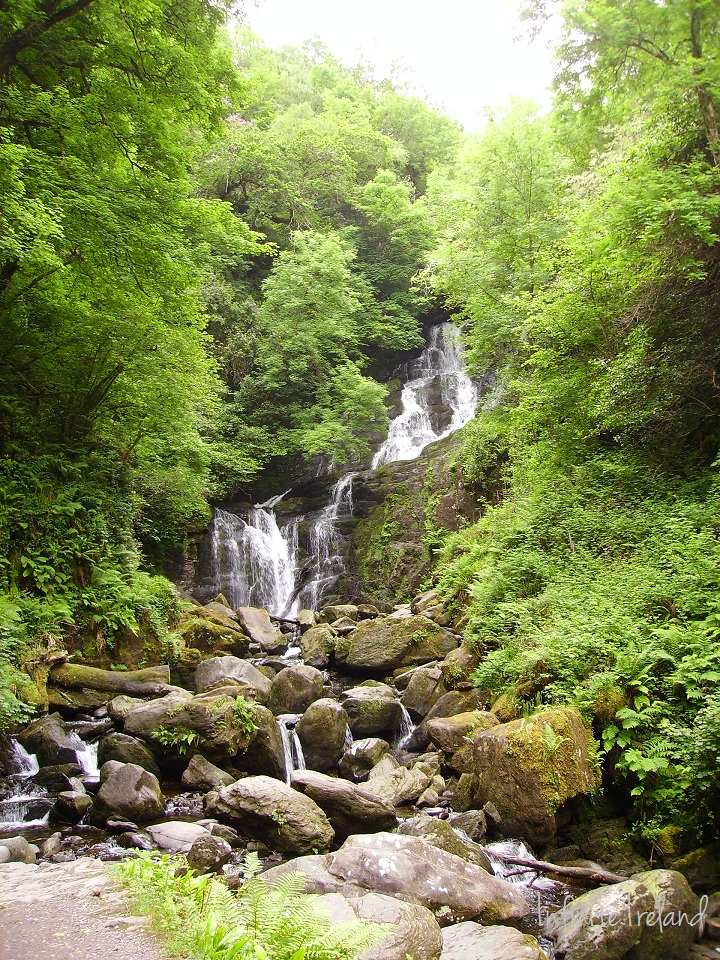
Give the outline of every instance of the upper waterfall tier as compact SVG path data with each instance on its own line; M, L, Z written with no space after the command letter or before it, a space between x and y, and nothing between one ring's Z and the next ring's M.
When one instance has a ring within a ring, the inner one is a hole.
M401 413L391 421L388 436L376 453L372 462L372 469L391 462L416 459L427 445L451 434L470 421L476 412L477 393L474 385L465 372L462 347L458 328L450 322L432 327L428 345L419 358L410 365L410 378L403 386Z

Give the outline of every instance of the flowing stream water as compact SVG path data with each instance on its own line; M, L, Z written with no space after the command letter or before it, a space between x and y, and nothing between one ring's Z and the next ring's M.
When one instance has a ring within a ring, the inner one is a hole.
M345 570L345 539L340 525L353 513L352 486L356 473L350 472L341 477L331 489L327 506L312 514L279 523L275 508L290 491L253 507L244 518L219 508L215 510L211 532L211 555L214 589L225 596L231 607L246 606L264 607L272 616L293 618L301 608L317 609ZM477 403L477 389L464 371L463 354L457 327L450 323L443 323L431 328L427 346L418 359L409 364L401 399L402 410L391 422L387 437L372 459L372 470L388 463L416 459L427 445L453 433L473 418Z

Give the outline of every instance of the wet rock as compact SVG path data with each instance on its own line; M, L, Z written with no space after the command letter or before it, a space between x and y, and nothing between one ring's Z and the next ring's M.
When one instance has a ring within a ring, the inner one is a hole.
M321 670L328 666L330 659L330 655L333 649L336 635L332 628L326 624L314 626L303 633L299 642L304 662L308 665Z
M135 671L121 671L105 670L80 664L67 663L50 670L50 681L53 686L69 689L85 689L101 691L119 695L138 697L151 697L162 696L170 692L170 669L168 665L157 666Z
M203 838L208 838L212 835L208 829L197 824L183 821L168 821L153 825L146 828L146 833L150 835L155 845L159 848L166 851L187 853L196 841Z
M520 890L514 885L491 875L484 870L436 847L419 838L386 833L351 836L337 852L329 855L326 865L329 873L355 885L413 903L420 903L433 911L442 926L468 919L478 919L485 923L519 920L530 912Z
M182 614L177 630L184 642L186 648L199 650L206 655L227 654L243 657L247 654L249 646L248 636L243 631L236 620L203 607L196 607Z
M493 713L482 711L471 711L448 717L435 718L427 721L428 734L432 743L448 754L454 754L465 745L475 732L489 729L499 725L499 720ZM458 768L452 763L453 769Z
M702 913L699 909L699 902L682 875L674 871L656 870L636 875L622 883L603 887L584 894L547 919L544 932L556 940L556 953L568 960L682 960L686 960L693 941L699 937Z
M475 780L475 807L481 807L488 801L493 801L502 818L502 830L505 836L522 836L535 844L552 842L556 830L555 815L566 800L598 787L600 780L593 735L576 710L569 708L550 708L530 717L493 727L474 736L473 773Z
M254 736L249 744L238 756L235 762L246 772L252 774L263 774L281 780L285 780L285 758L282 737L275 717L267 707L256 705L253 712L253 719L257 729Z
M536 938L506 926L483 926L472 921L467 921L442 929L442 960L547 960L547 955L541 948Z
M230 859L232 855L232 849L229 843L217 836L210 835L205 837L197 838L186 855L188 866L198 874L215 873L220 872L222 868Z
M118 818L130 820L136 823L146 823L156 819L164 813L164 803L162 793L157 778L143 768L133 764L117 764L103 781L90 810L90 822L101 826L110 818ZM105 763L103 770L110 765Z
M98 762L99 766L110 760L114 760L124 763L133 763L144 768L159 778L160 772L156 761L150 750L137 738L121 733L113 732L102 738L98 745Z
M303 633L317 624L317 616L315 611L307 609L301 609L297 615L296 619Z
M321 672L312 666L299 665L287 667L279 672L273 680L267 707L276 715L285 714L301 714L315 701L322 697L324 680Z
M389 925L388 932L378 944L363 951L361 960L406 960L411 957L415 960L436 960L442 948L442 935L440 927L430 910L418 904L405 903L394 898L375 893L369 893L354 897L346 897L341 893L330 893L319 896L315 904L329 914L333 925L357 919Z
M52 714L32 722L17 735L17 739L28 752L36 754L40 766L69 764L77 762L77 751L79 747L77 739L68 732L58 714Z
M291 786L309 797L325 812L338 840L344 839L354 833L375 832L394 828L397 823L397 818L392 807L367 790L341 778L333 778L321 773L309 770L294 771L291 778Z
M325 814L314 801L276 779L266 776L246 777L229 786L210 793L207 798L207 813L236 828L241 832L265 841L271 848L288 853L310 853L313 849L327 850L333 840L334 832Z
M53 794L63 791L72 789L71 778L79 776L83 774L83 770L81 766L75 762L72 763L44 766L34 775L33 780L36 784L43 787Z
M63 791L58 794L52 812L52 819L56 822L70 824L78 824L87 813L92 804L92 799L86 792L72 791Z
M248 692L247 698L265 704L269 696L272 682L250 662L230 655L220 657L214 657L201 661L197 666L194 680L196 693L203 693L230 681L234 681L243 688L247 688ZM249 692L254 690L254 695Z
M345 691L341 696L341 703L348 715L350 728L355 738L364 738L386 734L393 735L399 730L402 720L402 712L400 704L391 688L385 684L374 683L370 685L361 685Z
M116 836L116 841L118 845L126 849L135 849L149 851L156 849L154 844L147 834L139 832L126 832Z
M485 814L482 810L468 810L468 811L451 815L449 822L453 828L463 831L471 841L478 841L483 839L487 832L487 822Z
M267 653L279 652L287 648L287 642L280 630L273 624L267 611L261 608L247 607L239 607L236 612L236 616L246 634Z
M355 631L343 639L343 643L336 642L336 661L351 671L372 674L392 672L395 668L423 664L433 660L443 659L448 652L459 645L458 639L452 634L423 617L411 616L402 620L394 620L389 617L360 621Z
M355 782L363 782L367 780L371 769L375 766L390 749L389 743L385 740L375 737L356 740L346 749L338 764L340 775Z
M45 858L50 858L60 851L62 844L62 834L59 832L54 833L43 842L40 847L40 855Z
M19 836L0 839L0 862L13 863L34 864L36 861L36 856L40 852L38 847L34 844L29 843L24 837Z
M402 697L402 702L412 719L416 722L422 719L432 707L447 691L444 683L441 669L436 665L420 667L413 671Z
M322 698L317 700L308 707L298 723L296 728L303 750L306 765L309 769L324 772L334 767L342 754L345 746L345 739L348 726L348 714L338 702L331 698Z
M371 770L365 788L374 795L392 807L403 806L416 800L431 785L432 777L418 766L408 769L399 764L392 756L387 755Z
M235 778L210 762L200 754L194 754L182 775L181 781L184 787L190 790L204 792L223 786L227 786L233 782Z
M455 832L454 826L447 821L423 813L402 823L398 831L401 835L417 836L439 848L455 855L492 873L492 867L488 858L481 846L468 839L464 839Z
M318 623L332 624L336 621L345 618L355 622L358 618L358 606L351 604L341 604L337 605L330 605L323 608L318 617Z
M694 850L684 856L671 861L672 869L682 873L693 888L708 891L717 890L720 886L720 841Z

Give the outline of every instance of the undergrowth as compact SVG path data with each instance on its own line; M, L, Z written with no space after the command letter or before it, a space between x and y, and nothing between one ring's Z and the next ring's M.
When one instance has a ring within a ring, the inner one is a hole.
M128 887L138 909L147 914L173 953L188 960L352 960L360 953L383 939L390 927L358 920L331 925L329 916L315 904L315 896L303 893L307 878L298 871L287 874L272 885L256 875L260 867L257 855L250 854L245 861L245 882L237 893L231 892L225 884L209 875L196 876L191 870L181 876L175 873L176 861L167 855L157 860L147 853L141 853L134 859L125 861L115 868L116 875Z

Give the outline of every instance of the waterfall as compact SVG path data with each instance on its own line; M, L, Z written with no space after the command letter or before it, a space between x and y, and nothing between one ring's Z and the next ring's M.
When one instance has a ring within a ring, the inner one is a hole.
M317 610L323 597L346 569L343 553L344 538L339 530L338 521L352 516L353 507L352 494L352 486L355 473L347 473L331 488L329 504L309 523L309 562L313 572L310 581L300 590L299 599L301 606Z
M462 348L457 327L449 322L431 328L428 345L419 358L410 365L410 378L404 385L401 398L402 412L391 421L388 436L376 453L372 462L373 469L390 462L416 459L428 444L448 436L470 421L476 412L477 392L470 378L465 374ZM445 423L436 414L446 412Z
M26 778L30 777L39 772L39 765L36 755L28 753L22 745L17 741L11 738L10 742L11 752L11 760L15 768L14 774L19 777Z
M402 749L409 738L415 729L415 725L403 704L399 702L401 713L401 717L400 724L393 743L393 748Z
M98 742L90 744L84 744L84 749L76 751L78 763L82 768L86 776L92 778L99 779L100 775L100 771L98 765Z
M248 513L247 520L219 508L215 508L212 529L212 559L214 586L217 591L223 593L232 607L245 606L263 607L276 616L293 615L297 610L297 603L292 601L298 552L297 523L291 523L280 529L273 509L285 494L253 507Z
M42 818L27 819L34 802L47 797L47 791L41 787L34 785L28 785L24 783L17 783L12 786L10 795L0 801L0 824L4 828L16 825L25 827L38 825L47 821L48 817L47 806Z
M302 746L295 727L300 715L280 715L276 720L282 738L285 772L285 781L289 786L293 770L305 770L306 766Z

